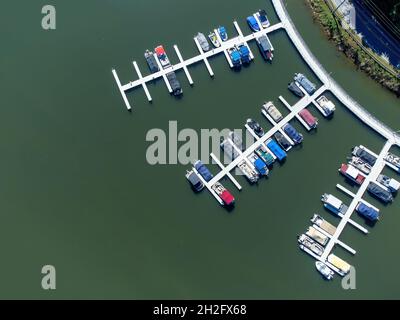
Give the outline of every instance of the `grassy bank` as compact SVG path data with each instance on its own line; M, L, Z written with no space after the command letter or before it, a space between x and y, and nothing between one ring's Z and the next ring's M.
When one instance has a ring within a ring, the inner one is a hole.
M323 28L329 39L335 42L338 49L344 53L348 58L352 60L357 67L365 72L373 79L400 97L400 80L380 65L375 59L380 61L382 58L377 55L367 48L363 49L342 27L340 23L333 15L330 9L324 0L305 0L311 8L314 18ZM365 50L369 50L368 54ZM382 61L382 65L386 62ZM372 54L374 58L371 57Z

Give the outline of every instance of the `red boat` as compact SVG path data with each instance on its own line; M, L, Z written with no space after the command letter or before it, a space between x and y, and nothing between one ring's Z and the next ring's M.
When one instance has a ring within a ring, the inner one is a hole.
M317 119L306 109L304 109L299 112L300 117L305 121L310 128L316 128L317 124Z
M229 206L233 205L235 200L232 194L224 187L223 187L221 183L217 182L212 186L212 188L217 194L221 199L223 201L224 205Z
M346 177L359 185L360 185L364 182L365 178L365 176L361 174L361 173L359 170L352 166L347 164L342 164L340 169L339 170L340 173Z

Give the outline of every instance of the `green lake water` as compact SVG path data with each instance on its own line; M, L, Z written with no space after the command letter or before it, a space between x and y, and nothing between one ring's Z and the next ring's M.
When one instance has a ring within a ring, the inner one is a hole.
M207 32L220 24L225 25L229 35L236 34L232 22L236 18L245 34L249 33L245 17L263 6L269 12L272 24L278 21L269 1L217 1L149 0L53 1L57 11L57 30L45 32L41 27L43 1L6 1L0 14L0 33L3 40L0 79L1 86L0 135L2 178L0 182L0 249L2 253L0 272L0 298L66 298L249 299L316 298L321 299L400 298L398 231L400 224L400 200L386 207L366 195L367 200L381 208L382 218L366 236L350 226L346 227L341 239L358 251L354 257L339 248L334 252L357 268L357 290L342 290L339 276L332 282L323 281L315 269L314 260L299 250L295 237L305 230L313 213L318 212L335 225L339 220L321 208L320 194L330 192L349 202L348 198L334 188L337 183L348 185L336 170L355 144L363 144L378 153L385 141L359 121L330 94L337 107L333 120L325 120L313 106L309 109L320 118L317 132L309 133L295 120L294 125L305 137L302 147L289 152L287 162L273 169L270 178L251 187L242 176L237 178L244 188L239 193L228 179L223 182L236 196L236 207L231 213L224 210L206 190L195 196L184 177L187 165L149 165L146 161L146 133L153 128L168 130L168 121L177 121L179 129L192 128L199 132L203 128L242 128L244 121L251 117L270 129L260 112L262 101L275 100L279 109L284 110L277 97L282 94L291 104L296 101L286 89L287 83L295 72L303 72L316 81L282 29L270 35L270 39L276 49L273 64L263 63L254 42L249 44L256 58L254 63L238 72L231 71L223 54L209 60L216 76L211 79L203 63L188 68L195 83L191 88L182 70L177 74L184 91L183 98L178 100L169 95L162 80L148 86L154 102L149 104L142 88L128 94L134 111L127 112L111 72L114 66L123 84L137 78L131 62L137 60L143 73L148 73L143 56L144 49L163 44L174 64L178 61L172 46L176 43L185 59L198 54L192 38L199 31ZM399 129L400 104L398 99L358 71L325 38L303 1L287 0L287 8L296 26L315 55L338 82L367 109L393 128ZM41 268L49 263L57 269L57 290L45 292L41 287ZM365 223L354 214L354 220Z

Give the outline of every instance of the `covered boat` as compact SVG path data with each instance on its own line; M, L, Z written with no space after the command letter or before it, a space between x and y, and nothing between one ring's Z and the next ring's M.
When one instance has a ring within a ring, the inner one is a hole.
M220 146L224 151L225 154L232 160L236 159L240 154L228 139L226 139L221 142Z
M318 123L316 118L312 115L310 111L306 109L304 109L299 112L300 117L304 120L311 129L316 128Z
M362 202L359 202L356 207L356 211L362 216L366 218L371 221L375 221L379 219L379 212L373 208L367 205Z
M368 175L371 171L372 167L367 163L362 160L362 159L358 157L352 156L350 159L349 164L360 170L363 173Z
M290 123L288 123L283 126L283 128L284 132L292 139L295 144L300 144L303 140L303 135L298 132Z
M252 31L256 32L260 31L260 28L256 19L254 16L248 16L246 20L249 26L252 30Z
M266 141L266 144L269 150L276 156L279 161L283 161L287 156L286 152L281 148L275 140L271 139L270 139Z
M360 145L361 146L355 146L352 150L352 154L360 158L371 166L373 166L374 165L376 161L376 157L366 150L364 146Z
M384 189L375 183L373 182L372 182L368 185L367 189L369 193L370 193L378 199L385 203L388 203L393 201L393 198L392 193Z
M307 229L306 235L312 238L320 244L324 246L328 243L329 239L328 237L313 227L311 226Z
M259 177L258 173L248 164L246 160L242 160L238 165L238 167L249 181L250 183L254 183L258 181Z
M183 92L183 90L179 81L178 80L174 71L172 71L168 73L167 72L166 76L171 86L172 92L174 96L178 96L182 94Z
M204 185L196 173L192 170L191 171L187 171L186 175L186 179L190 182L193 189L194 190L197 192L201 191L204 187Z
M316 87L315 84L310 81L304 74L300 73L296 73L294 77L294 80L298 82L306 91L307 93L311 95L312 94L316 91Z
M246 64L250 63L251 59L250 56L250 52L247 46L243 44L239 44L238 46L237 44L237 50L238 50L240 54L241 62L244 64Z
M351 266L346 262L340 258L334 255L335 254L330 254L327 259L329 263L340 270L343 274L347 274L350 270Z
M321 200L324 204L325 209L326 208L337 215L341 214L345 214L348 209L348 206L347 206L340 200L334 196L326 193L322 195Z
M213 176L206 166L200 161L202 160L199 160L195 162L194 167L198 173L202 176L205 181L208 182L213 178Z
M326 232L333 236L334 235L336 231L336 227L335 227L319 215L315 213L311 219L311 222L322 229Z
M304 92L299 88L295 82L292 82L288 84L288 90L290 91L297 96L301 98L305 96Z
M351 165L347 164L342 164L340 169L339 170L340 173L350 180L359 185L360 185L364 182L365 178L365 176L361 174L361 172L357 169Z
M203 51L206 52L210 50L210 46L207 40L207 39L203 33L199 32L195 37L198 41Z
M274 135L274 137L282 148L286 151L289 151L291 149L292 145L280 131L277 131Z
M391 153L387 153L386 157L385 155L385 160L389 163L396 167L399 172L400 170L400 157L397 156Z
M244 150L242 140L240 136L233 131L230 131L228 135L228 136L237 147L242 151Z
M232 63L233 67L238 68L240 67L242 63L241 60L241 56L238 50L234 47L232 47L227 50Z
M155 56L154 58L154 53L148 50L146 50L144 56L148 65L149 69L150 69L151 73L155 73L159 71L159 67L157 63Z
M257 45L263 58L266 60L272 61L273 55L272 50L273 52L272 46L267 36L265 35L259 36L261 37L256 38Z

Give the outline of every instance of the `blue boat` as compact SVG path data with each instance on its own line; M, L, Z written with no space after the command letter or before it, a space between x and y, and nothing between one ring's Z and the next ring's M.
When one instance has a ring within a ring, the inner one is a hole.
M285 151L281 148L275 140L271 139L269 139L266 144L267 146L270 150L277 158L279 161L283 161L286 157L287 155Z
M248 48L248 47L243 44L241 44L237 46L237 48L240 54L242 64L248 64L250 61L250 52Z
M206 166L200 161L202 160L199 160L195 162L194 167L207 183L208 182L213 178L213 176Z
M269 172L269 170L266 164L257 154L253 153L247 157L254 166L258 173L263 176L267 176Z
M236 48L233 47L228 49L228 53L232 62L233 66L233 67L238 68L240 67L242 62L241 61L241 56L239 52Z
M356 211L362 216L366 218L371 221L374 221L379 220L379 212L373 208L368 206L365 204L361 202L360 201L356 207Z
M246 19L249 26L254 32L260 31L260 28L258 23L254 16L248 16L250 17L246 17L248 18Z
M226 41L228 40L228 36L226 30L224 26L220 26L218 29L218 32L220 36L222 41Z
M303 139L303 135L298 132L291 124L287 123L287 124L283 126L283 129L286 134L292 139L295 144L299 144L301 143Z
M294 79L296 81L307 91L307 93L311 95L312 94L316 91L316 85L309 80L308 80L306 76L300 73L296 73Z

